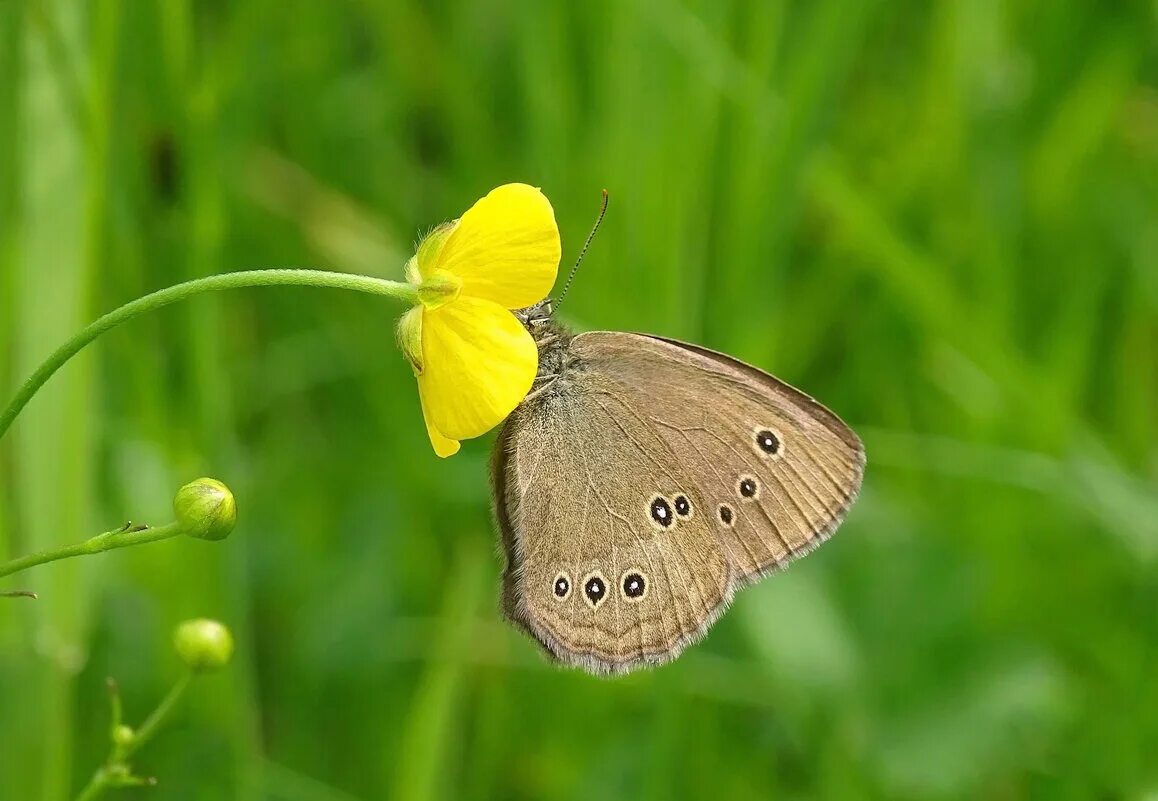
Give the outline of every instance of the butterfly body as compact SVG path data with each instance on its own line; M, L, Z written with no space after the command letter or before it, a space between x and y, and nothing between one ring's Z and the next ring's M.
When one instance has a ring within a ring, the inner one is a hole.
M540 368L533 389L506 422L495 449L493 476L496 511L507 557L503 594L505 614L560 661L598 673L617 673L670 660L705 633L738 589L815 548L836 529L859 489L865 460L860 440L838 417L805 395L753 367L699 347L639 334L596 332L573 335L553 320L548 303L518 313L540 347Z

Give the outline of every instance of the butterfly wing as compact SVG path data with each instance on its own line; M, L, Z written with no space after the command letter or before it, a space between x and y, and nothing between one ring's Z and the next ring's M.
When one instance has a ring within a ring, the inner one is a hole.
M859 488L864 461L859 439L837 417L808 397L753 367L698 347L637 334L594 332L575 337L568 346L563 374L549 390L525 401L505 425L496 450L494 475L497 512L507 554L503 604L507 615L561 660L597 672L618 671L671 659L709 627L737 587L817 546L837 526Z
M567 390L545 395L521 406L504 427L496 449L494 470L497 513L508 557L504 581L504 609L508 617L535 637L557 659L598 673L623 671L639 665L667 661L703 631L729 597L729 568L706 519L678 513L675 500L691 486L691 479L666 452L663 438L616 396L616 388L595 373L577 374Z
M750 582L815 548L836 530L859 491L866 459L860 438L832 412L802 392L760 370L731 357L697 346L647 335L595 332L576 337L571 346L576 360L625 388L635 387L627 402L648 410L648 418L698 486L712 518L714 530L739 582Z

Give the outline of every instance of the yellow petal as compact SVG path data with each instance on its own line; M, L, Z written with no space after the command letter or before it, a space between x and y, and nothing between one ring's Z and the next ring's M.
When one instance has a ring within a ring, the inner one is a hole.
M538 189L525 184L508 184L494 189L465 213L441 245L436 258L431 259L431 268L441 268L458 276L463 282L462 293L494 302L508 309L522 308L538 302L547 296L555 281L561 254L560 238L552 207L544 195Z
M424 420L431 443L437 456L444 458L454 455L459 451L461 445L458 441L446 437L431 424L426 402L423 394L420 389L420 399Z
M529 391L537 371L538 353L532 337L511 312L494 303L465 295L436 310L424 310L422 336L424 371L417 379L429 424L450 440L478 437L505 419Z

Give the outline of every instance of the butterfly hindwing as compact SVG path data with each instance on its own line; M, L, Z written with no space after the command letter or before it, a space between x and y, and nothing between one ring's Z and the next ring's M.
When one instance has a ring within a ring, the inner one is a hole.
M496 449L495 488L508 563L504 579L504 605L507 615L539 640L555 658L598 672L616 672L673 658L689 642L702 633L729 597L729 566L705 518L677 511L685 508L690 479L671 458L661 435L641 422L603 386L604 379L593 373L575 376L572 386L522 406L505 426Z

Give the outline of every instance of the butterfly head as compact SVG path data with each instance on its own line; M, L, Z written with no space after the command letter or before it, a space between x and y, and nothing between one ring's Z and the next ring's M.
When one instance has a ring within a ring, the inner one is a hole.
M519 320L530 332L534 336L538 330L549 324L553 319L552 298L546 298L531 306L521 309L515 310L514 313Z
M531 335L538 349L539 355L539 366L534 388L539 389L550 383L562 373L566 361L565 352L573 336L567 328L555 320L553 313L552 300L548 298L531 306L513 312Z

